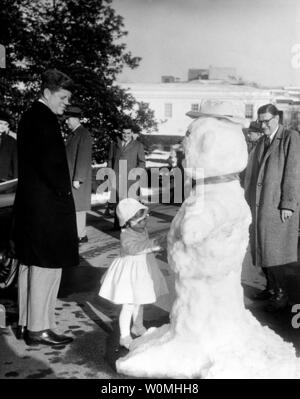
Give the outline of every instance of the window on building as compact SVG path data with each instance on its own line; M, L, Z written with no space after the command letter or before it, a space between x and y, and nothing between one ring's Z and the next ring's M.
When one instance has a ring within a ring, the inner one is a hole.
M172 103L165 103L165 117L171 118L172 116Z
M300 113L298 110L297 115L296 130L300 131Z
M198 112L199 110L199 104L191 104L191 111L193 111Z
M253 119L254 109L254 108L253 104L246 104L245 107L245 117L248 118Z

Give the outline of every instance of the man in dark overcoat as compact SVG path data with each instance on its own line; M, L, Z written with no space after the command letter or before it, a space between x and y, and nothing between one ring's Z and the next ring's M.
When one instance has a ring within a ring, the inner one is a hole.
M10 121L9 115L5 112L0 110L0 182L11 180L17 178L17 144L15 139L9 135L9 119Z
M299 219L300 185L300 140L298 132L286 129L279 122L279 112L273 104L268 104L258 108L258 120L264 132L264 136L260 138L255 148L246 170L245 181L245 195L252 212L252 223L250 231L250 241L253 263L262 268L267 277L267 288L260 294L261 299L270 299L267 310L274 311L286 307L288 300L286 289L285 265L297 261L297 254Z
M66 149L69 168L73 195L75 203L77 224L78 239L80 243L88 242L88 239L86 229L86 212L91 209L91 194L92 172L91 164L92 162L92 139L88 130L80 124L80 119L82 116L82 110L76 106L69 106L65 113L66 123L71 131L67 139L66 145Z
M131 185L135 183L137 179L130 179L130 173L133 169L138 168L145 169L145 153L143 144L138 140L134 138L135 135L138 131L138 127L128 121L123 128L121 138L117 138L117 142L112 142L110 147L108 159L108 167L114 170L116 178L116 185L115 189L116 199L114 206L115 209L120 200L129 196L129 192ZM119 229L118 219L115 212L114 219L114 228Z
M28 345L44 344L49 345L59 345L71 342L72 338L57 334L55 330L54 310L61 278L62 268L73 266L79 264L78 246L75 209L64 142L61 133L57 116L63 114L71 96L72 82L68 76L55 69L46 71L42 77L41 96L22 116L19 124L17 136L19 177L14 207L14 219L13 238L17 257L21 262L18 285L19 295L19 324L16 337L23 338Z

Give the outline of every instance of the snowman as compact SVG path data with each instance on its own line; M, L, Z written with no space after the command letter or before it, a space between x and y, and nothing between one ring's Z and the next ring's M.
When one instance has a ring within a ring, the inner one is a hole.
M238 175L247 165L247 147L242 130L243 121L239 107L235 104L228 102L206 101L201 104L201 112L188 115L196 118L190 125L184 141L186 171L190 177L196 179L193 192L185 201L173 220L168 237L168 261L175 274L176 298L170 314L170 323L157 328L151 328L141 337L134 340L127 355L117 360L116 366L119 373L140 377L171 378L207 378L211 379L238 378L248 379L265 378L300 378L300 369L293 345L285 342L268 327L263 327L244 306L243 293L241 282L241 269L249 238L248 232L251 221L250 210L244 198L244 192L240 185ZM202 171L201 179L197 179L197 172Z

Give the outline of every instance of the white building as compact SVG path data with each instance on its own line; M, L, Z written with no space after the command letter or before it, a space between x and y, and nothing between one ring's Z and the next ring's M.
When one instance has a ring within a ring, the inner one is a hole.
M300 131L300 87L285 87L287 88L273 90L272 93L275 99L275 104L279 110L283 113L282 117L282 121L285 126L295 129Z
M154 116L158 122L158 130L151 134L177 136L184 136L187 128L191 120L186 114L190 110L198 111L200 105L203 100L212 99L236 101L244 105L245 115L250 120L256 119L256 114L258 107L266 103L275 102L275 98L270 89L262 89L250 86L231 84L218 80L200 80L198 81L171 83L132 83L120 84L121 87L128 90L137 100L149 104L149 106L154 112Z

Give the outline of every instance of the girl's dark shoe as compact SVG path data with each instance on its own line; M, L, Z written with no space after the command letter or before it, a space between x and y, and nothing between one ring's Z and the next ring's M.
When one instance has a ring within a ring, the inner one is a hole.
M147 330L143 325L133 325L131 329L131 333L137 337L141 336L145 334Z
M120 337L120 341L119 342L120 346L125 348L128 349L129 349L130 346L133 340L131 336L127 336L125 337Z
M24 337L27 331L27 327L25 326L18 325L16 331L16 338L19 340L24 339Z

